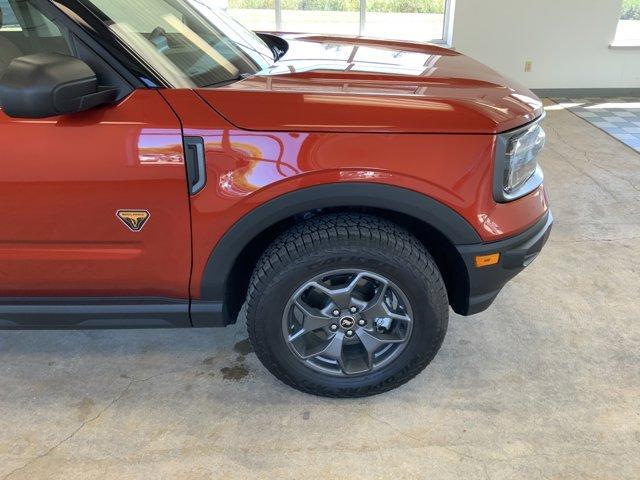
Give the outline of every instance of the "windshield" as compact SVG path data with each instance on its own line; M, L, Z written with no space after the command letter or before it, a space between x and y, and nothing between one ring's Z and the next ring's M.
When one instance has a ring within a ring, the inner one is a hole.
M96 12L112 32L158 74L176 88L195 88L222 85L256 73L270 66L274 61L273 52L259 37L236 22L221 10L212 5L211 0L82 0L82 2Z

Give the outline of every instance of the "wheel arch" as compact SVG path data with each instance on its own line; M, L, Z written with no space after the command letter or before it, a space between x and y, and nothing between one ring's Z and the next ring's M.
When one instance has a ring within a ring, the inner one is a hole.
M259 206L244 216L231 227L213 249L205 267L201 281L200 300L192 300L192 321L195 326L207 326L212 322L207 317L211 311L212 304L219 315L222 306L222 324L234 323L242 305L251 273L258 259L266 247L283 231L308 216L329 211L363 211L388 218L407 229L422 241L435 259L444 277L451 304L455 311L463 310L468 294L468 273L454 245L480 244L481 239L473 227L459 214L449 207L432 198L405 188L383 184L353 182L326 184L301 189L277 197Z

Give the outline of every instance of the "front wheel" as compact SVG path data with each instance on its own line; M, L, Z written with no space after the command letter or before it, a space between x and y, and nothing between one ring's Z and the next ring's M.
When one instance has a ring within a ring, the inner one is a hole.
M435 356L445 336L448 319L448 302L444 283L434 261L421 243L405 230L387 220L363 214L332 214L315 217L294 227L279 237L261 257L251 279L248 294L247 316L249 336L259 360L278 378L292 387L312 394L334 397L358 397L378 394L403 384L423 370Z

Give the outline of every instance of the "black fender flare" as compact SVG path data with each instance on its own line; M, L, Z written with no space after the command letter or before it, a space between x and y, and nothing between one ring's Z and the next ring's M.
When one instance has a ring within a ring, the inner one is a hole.
M201 283L201 300L195 303L222 305L225 298L225 289L227 281L237 259L248 244L258 235L270 227L292 216L316 209L342 207L370 207L392 211L414 217L436 229L454 245L465 245L481 243L481 239L469 222L451 208L430 197L405 188L383 184L345 182L315 186L294 191L275 198L256 208L237 221L224 235L214 248L206 264Z

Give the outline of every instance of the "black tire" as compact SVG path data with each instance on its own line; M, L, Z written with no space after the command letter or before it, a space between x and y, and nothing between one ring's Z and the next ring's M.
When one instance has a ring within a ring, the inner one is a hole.
M250 339L257 356L268 370L279 379L290 386L307 393L330 397L362 397L378 394L396 388L413 378L427 366L436 355L444 339L448 323L448 301L445 285L435 262L422 244L410 233L392 222L375 216L360 214L329 214L314 217L295 226L275 240L260 258L250 281L247 297L247 326ZM282 324L285 307L296 289L311 277L332 270L346 267L365 268L391 279L404 293L413 307L412 331L402 352L389 363L379 370L356 376L335 377L309 368L292 353L282 332Z

